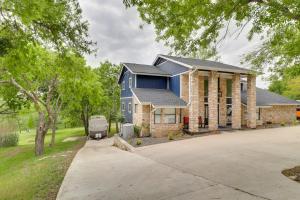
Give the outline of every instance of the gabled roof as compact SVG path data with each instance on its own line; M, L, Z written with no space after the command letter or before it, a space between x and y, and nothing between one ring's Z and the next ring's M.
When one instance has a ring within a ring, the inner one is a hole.
M274 93L264 89L258 88L256 88L256 105L259 106L263 106L282 105L300 105L300 102L293 100L287 98L278 94ZM241 99L242 103L246 105L247 103L247 91L242 91L241 94Z
M186 107L187 103L172 92L170 90L162 89L139 88L138 88L133 88L132 91L137 98L140 102L142 104L151 104L155 107Z
M246 74L251 73L251 71L247 69L219 62L207 60L198 59L194 58L189 58L173 56L159 54L156 59L155 58L154 64L161 58L171 61L175 63L180 64L186 67L188 67L194 69L213 70L217 71L238 73L242 73Z
M140 64L132 63L123 63L124 66L128 68L128 70L132 72L134 74L154 75L161 76L170 76L170 74L166 72L161 70L155 66L151 65Z

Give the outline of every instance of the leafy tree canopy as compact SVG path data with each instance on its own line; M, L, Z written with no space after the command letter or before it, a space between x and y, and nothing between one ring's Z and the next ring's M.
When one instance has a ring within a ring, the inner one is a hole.
M171 47L176 54L211 57L217 53L217 44L226 34L231 23L235 24L237 28L237 33L242 32L247 25L249 25L248 39L251 40L255 34L261 36L262 44L259 48L246 56L246 61L251 62L255 69L259 71L266 65L272 65L272 73L277 73L277 70L287 67L299 66L300 60L300 0L194 0L183 0L179 1L169 0L124 0L124 4L129 7L136 6L139 12L141 17L145 22L154 24L158 40L163 40L167 45Z
M39 43L45 47L62 51L70 48L81 53L91 53L90 45L93 43L87 39L88 35L88 23L82 19L82 11L77 0L0 0L0 45L1 43L0 51L0 55L6 52L8 48L11 48L29 42Z

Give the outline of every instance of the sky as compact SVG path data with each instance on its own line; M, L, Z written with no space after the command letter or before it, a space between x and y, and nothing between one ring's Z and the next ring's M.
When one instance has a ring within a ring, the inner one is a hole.
M86 55L87 63L93 67L99 66L99 63L108 60L116 64L123 62L129 62L145 64L152 64L157 54L167 54L171 51L168 47L164 46L163 42L157 42L155 39L156 37L154 29L152 25L144 25L143 21L141 20L137 11L135 8L126 9L121 0L79 0L83 13L84 18L90 23L89 30L90 39L97 43L97 51L96 55ZM246 34L247 28L237 39L236 35L230 34L234 32L234 28L232 28L226 39L221 42L218 50L220 59L219 61L224 63L242 67L249 67L239 64L244 54L256 48L260 44L259 40L255 40L250 42L246 39ZM267 88L268 83L259 77L257 80L257 86L263 88ZM143 29L139 29L141 24L143 24Z

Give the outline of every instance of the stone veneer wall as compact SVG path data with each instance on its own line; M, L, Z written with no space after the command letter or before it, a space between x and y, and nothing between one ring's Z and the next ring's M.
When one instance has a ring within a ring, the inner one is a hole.
M195 72L190 73L190 96L189 115L189 131L192 132L198 132L198 126L199 108L199 78L198 71L193 71Z
M269 122L276 123L291 123L295 118L296 120L296 106L288 105L276 105L278 106L273 106L270 108L261 108L261 118L263 121L263 123Z
M208 106L209 112L208 126L209 130L217 130L218 128L218 81L217 72L215 71L210 71L209 74L210 72L208 79L208 102L209 108Z
M267 108L260 108L261 110L260 120L256 120L258 125L266 124L268 122L272 122L273 124L286 123L292 123L295 118L296 120L296 106L288 105L277 105L279 106L274 106ZM247 107L244 105L242 105L242 125L245 126L247 125Z
M188 103L189 101L189 75L187 74L181 74L180 77L180 90L181 90L180 94L180 98L181 98L186 102ZM188 108L184 108L182 112L183 116L189 116L189 110Z
M220 89L222 93L222 96L220 97L219 108L219 124L222 126L226 126L227 124L227 107L226 103L227 89L227 79L223 78L220 77Z
M180 110L178 107L176 110L176 124L167 124L163 123L162 124L164 115L163 113L164 109L162 109L162 112L161 123L154 123L154 112L151 112L151 136L154 137L163 137L167 136L170 131L178 131L182 130L184 124L180 123Z
M203 77L200 73L199 80L199 116L201 116L204 123L205 114L205 110L204 97L205 88L204 90L204 75Z
M150 105L145 105L139 104L139 103L135 96L133 99L132 109L133 115L133 124L138 125L136 126L141 126L142 128L141 132L141 136L148 136L150 133ZM135 113L135 104L137 104L137 110Z
M254 75L248 75L247 78L247 120L247 127L250 128L256 128L256 91L256 76Z
M242 112L241 105L241 91L240 78L240 74L235 74L233 75L232 84L232 128L235 129L240 129L241 127L241 116Z

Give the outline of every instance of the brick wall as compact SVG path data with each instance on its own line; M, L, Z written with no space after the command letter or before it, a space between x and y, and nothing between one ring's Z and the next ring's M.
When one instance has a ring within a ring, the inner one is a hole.
M278 106L273 106L270 108L262 108L261 111L261 118L263 121L263 123L269 122L276 123L283 123L281 122L287 123L291 123L295 118L296 120L296 106L292 106L286 105L288 106L280 105Z
M146 136L150 134L150 105L145 105L139 104L135 96L133 99L132 111L133 113L133 124L134 124L141 127L141 136ZM135 110L135 104L137 109Z
M209 115L208 124L209 130L217 130L218 128L218 81L217 72L215 71L210 71L210 73L208 79L208 99L209 111Z
M189 75L187 74L181 74L180 77L180 90L181 88L180 98L181 98L188 103L189 101ZM189 116L189 110L190 109L187 108L183 109L183 116Z
M260 108L261 110L260 120L256 120L257 124L260 125L265 124L268 122L272 122L273 124L286 123L292 123L295 118L296 106L292 106L286 105L288 106L280 105L278 106L274 106L267 108ZM247 109L245 105L242 105L242 124L243 126L247 125ZM256 114L255 112L255 116L256 118Z
M154 137L163 137L167 136L170 131L178 131L182 130L184 124L180 123L180 109L176 109L176 124L168 124L162 123L163 121L163 116L164 118L163 111L165 109L162 109L161 123L154 123L154 112L151 112L151 136Z
M227 79L223 78L220 78L220 89L222 93L222 96L220 97L219 108L219 114L220 112L219 119L219 124L222 126L226 126L227 122L227 108L226 103L227 87Z
M241 127L241 112L242 114L241 105L241 91L240 78L240 74L235 74L233 75L232 84L232 128L235 129L240 129Z

